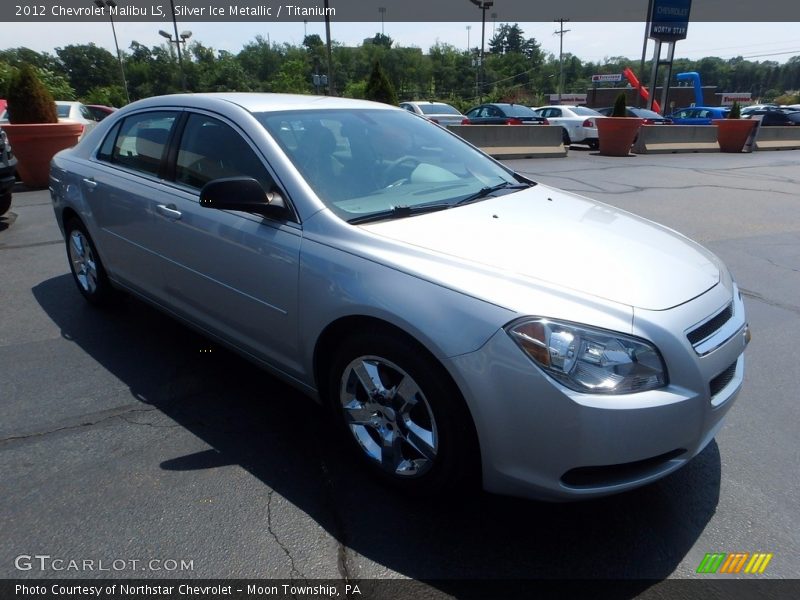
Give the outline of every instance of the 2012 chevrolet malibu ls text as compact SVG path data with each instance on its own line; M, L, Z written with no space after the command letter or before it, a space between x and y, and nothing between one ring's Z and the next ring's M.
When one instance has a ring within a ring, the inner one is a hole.
M686 464L712 440L741 387L748 330L742 298L728 269L712 253L673 231L607 205L538 184L508 169L437 125L400 109L356 100L265 94L201 94L158 97L136 102L106 118L75 147L54 157L51 174L52 200L78 290L91 304L110 302L123 289L151 303L257 363L330 407L333 421L360 461L389 483L412 492L433 493L478 480L491 492L555 500L588 498L618 492L651 482Z

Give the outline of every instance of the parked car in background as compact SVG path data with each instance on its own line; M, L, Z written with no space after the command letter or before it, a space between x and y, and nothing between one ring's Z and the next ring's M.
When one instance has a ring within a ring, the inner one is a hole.
M596 121L596 117L602 116L599 112L583 106L565 105L550 105L533 109L538 115L546 118L551 125L560 125L564 130L564 144L568 146L572 144L585 144L594 149L598 148L599 142Z
M672 230L600 202L535 183L443 129L396 107L345 98L234 93L173 95L134 102L103 121L74 148L57 153L52 162L51 197L78 293L59 300L109 303L123 289L190 324L328 406L328 422L362 465L388 484L408 492L431 494L479 484L493 492L557 500L594 498L649 484L686 464L711 442L741 387L749 330L741 293L726 266L714 254Z
M644 125L668 125L672 124L672 120L661 115L654 111L641 108L626 106L626 116L640 118L644 120ZM613 106L595 109L604 116L610 116L613 112Z
M59 121L76 122L84 125L83 137L97 125L98 120L84 104L76 101L55 101L56 105Z
M12 200L12 192L15 181L17 161L13 153L12 149L5 132L0 128L0 216L4 214L9 210Z
M745 117L751 117L761 116L761 126L795 126L800 125L800 110L796 110L784 108L776 109L762 109L749 111Z
M713 119L719 119L726 118L730 112L730 107L711 107L697 106L695 107L688 107L679 109L673 112L669 117L675 125L711 125Z
M108 116L119 109L103 105L90 104L85 106L97 121L101 121Z
M84 130L81 139L96 126L99 120L93 114L86 105L76 101L55 101L58 118L59 122L76 122L84 125ZM0 116L0 123L8 123L8 113L5 109Z
M503 103L488 103L474 107L467 112L464 124L485 125L547 125L548 121L534 112L531 108L523 105Z
M770 103L764 104L757 104L746 106L741 108L741 113L743 116L748 114L754 111L763 110L775 110L780 108L780 106L776 104Z
M422 116L434 122L444 126L461 124L465 117L462 113L452 106L446 103L429 101L406 101L399 104L401 108Z

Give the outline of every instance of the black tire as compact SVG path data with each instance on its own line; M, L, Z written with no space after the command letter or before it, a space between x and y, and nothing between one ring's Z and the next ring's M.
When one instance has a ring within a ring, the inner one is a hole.
M593 150L598 150L599 148L599 141L597 140L590 140L588 144L590 149Z
M0 216L4 215L10 209L12 201L12 194L13 193L9 192L0 196Z
M571 144L571 139L566 129L562 127L562 141L565 147L569 147Z
M67 221L65 225L65 235L67 255L72 275L80 293L88 302L96 306L105 306L112 303L116 298L116 294L111 284L93 241L83 223L77 217Z
M377 331L354 335L343 342L335 353L328 376L327 398L336 426L359 461L376 476L395 488L414 495L441 495L475 484L481 470L475 431L470 415L459 392L441 365L422 348L391 332ZM359 374L373 382L377 380L383 393L369 396ZM397 394L402 385L405 391Z

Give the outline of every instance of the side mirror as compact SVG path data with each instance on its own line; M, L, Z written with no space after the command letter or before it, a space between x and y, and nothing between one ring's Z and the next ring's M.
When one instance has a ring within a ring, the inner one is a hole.
M203 207L222 210L234 210L253 213L272 218L286 218L289 213L287 206L281 194L274 190L267 193L258 181L250 177L233 177L231 178L222 178L210 181L202 189L200 195L200 203Z

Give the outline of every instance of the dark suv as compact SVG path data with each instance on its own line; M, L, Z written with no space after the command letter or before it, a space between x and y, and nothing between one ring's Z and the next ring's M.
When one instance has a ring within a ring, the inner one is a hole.
M12 198L12 191L15 181L17 161L13 154L5 132L0 128L0 216L6 213L10 209Z

